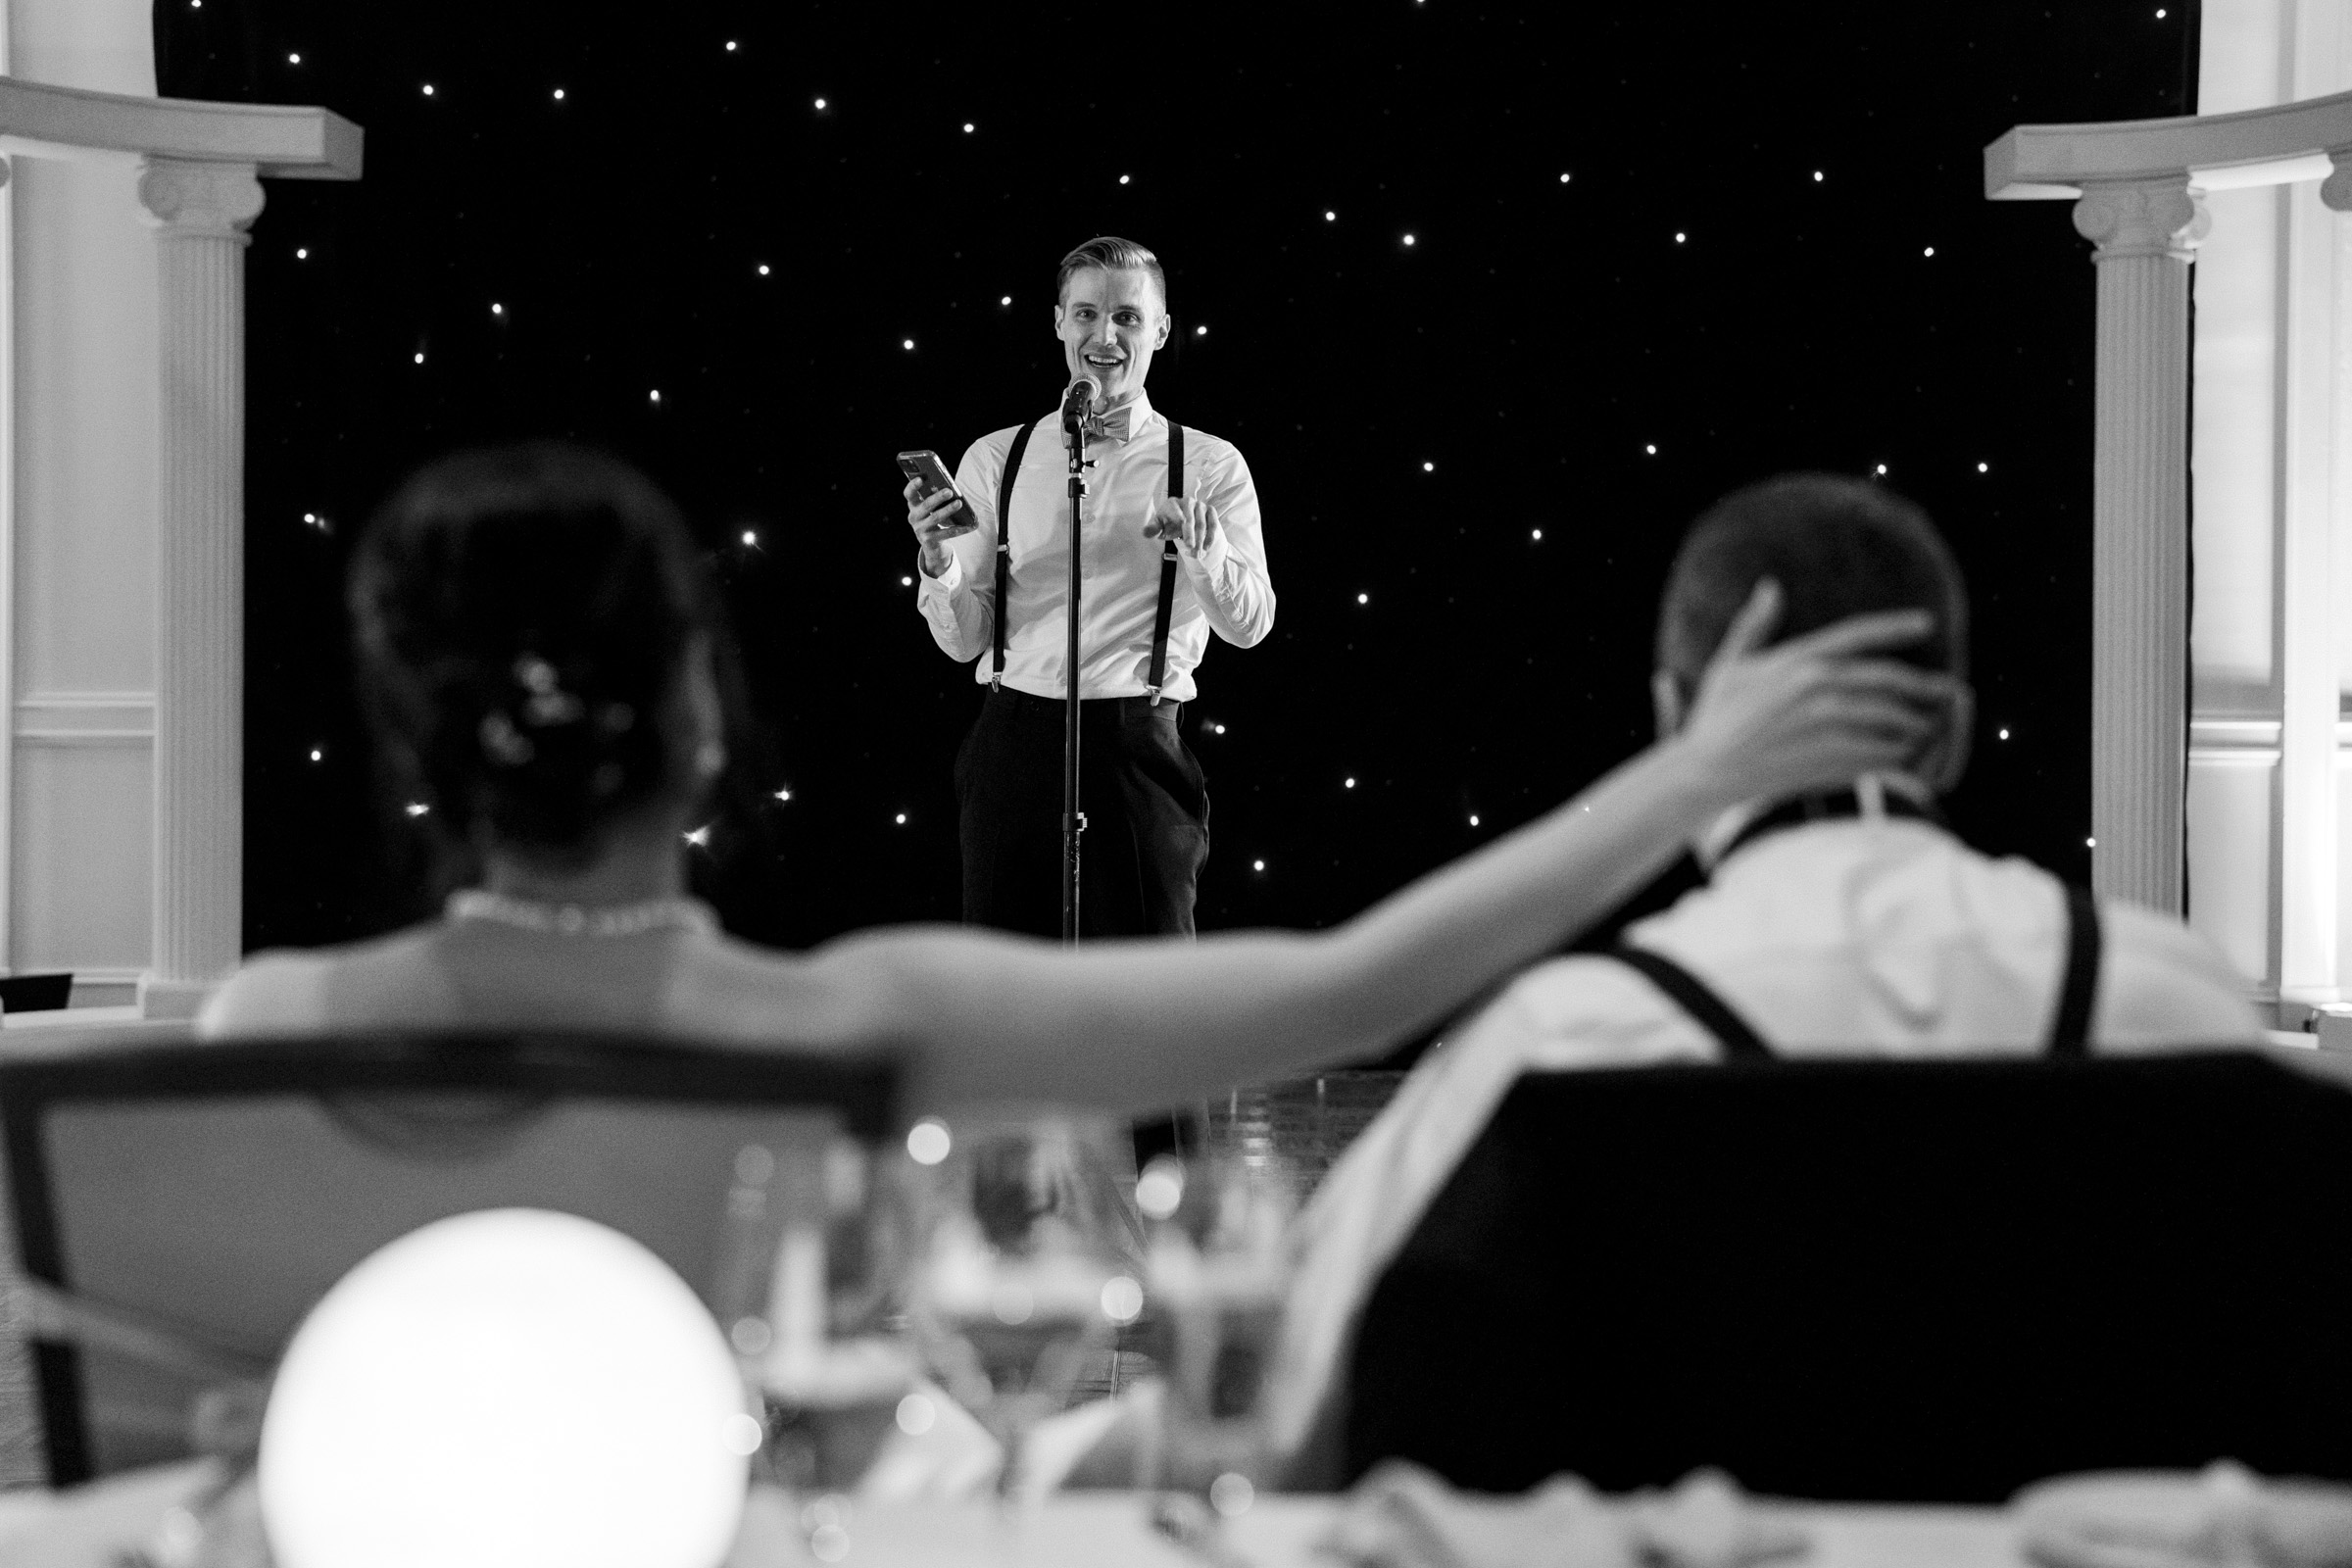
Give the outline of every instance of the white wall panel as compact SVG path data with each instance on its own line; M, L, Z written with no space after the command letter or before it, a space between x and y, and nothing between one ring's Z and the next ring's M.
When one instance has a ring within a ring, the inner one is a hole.
M2187 800L2190 905L2190 925L2216 944L2241 974L2255 978L2273 974L2276 766L2275 755L2197 752L2191 756Z
M148 964L152 790L152 749L142 741L102 741L67 744L19 742L13 833L16 848L10 896L17 912L11 962L18 969L138 970Z

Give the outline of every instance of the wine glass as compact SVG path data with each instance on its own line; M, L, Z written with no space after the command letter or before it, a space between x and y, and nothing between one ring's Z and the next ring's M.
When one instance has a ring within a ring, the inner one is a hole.
M851 1489L878 1453L918 1369L905 1338L897 1288L906 1249L907 1214L876 1152L849 1137L817 1134L744 1145L736 1156L714 1302L749 1383L762 1396L766 1433L760 1462L768 1479L789 1491L824 1494Z
M1159 1156L1147 1165L1136 1187L1137 1205L1152 1223L1146 1278L1154 1308L1156 1353L1167 1376L1154 1474L1142 1478L1147 1485L1207 1497L1220 1514L1239 1513L1263 1481L1267 1451L1261 1400L1292 1275L1290 1233L1297 1206L1297 1176L1279 1155L1253 1149Z
M1015 1495L1027 1434L1036 1421L1062 1408L1087 1361L1109 1348L1118 1331L1142 1311L1141 1229L1118 1178L1133 1166L1124 1129L1104 1119L1043 1113L1011 1120L920 1123L909 1138L910 1153L928 1168L925 1212L908 1285L908 1303L917 1341L940 1382L999 1439L1005 1454L997 1485L1001 1499Z

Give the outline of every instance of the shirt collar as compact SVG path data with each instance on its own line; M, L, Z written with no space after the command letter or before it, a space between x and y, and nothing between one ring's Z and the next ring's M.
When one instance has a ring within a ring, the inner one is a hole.
M1906 803L1911 808L1901 814L1940 822L1935 807L1935 792L1916 776L1905 773L1874 773L1858 776L1849 789L1855 805L1852 810L1824 815L1821 819L1882 821L1888 816L1886 803L1890 798ZM1746 845L1741 841L1751 827L1783 808L1795 805L1801 798L1747 801L1723 812L1691 842L1693 854L1702 869L1712 875L1726 858ZM1810 812L1788 824L1796 827L1814 818Z

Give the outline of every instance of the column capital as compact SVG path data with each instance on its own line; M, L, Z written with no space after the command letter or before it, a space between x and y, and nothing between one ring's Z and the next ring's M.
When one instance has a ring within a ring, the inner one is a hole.
M2192 259L2195 246L2210 229L2210 216L2199 197L2189 191L2186 172L2154 179L2085 182L2072 213L2077 231L2096 245L2095 263L2129 257L2164 256L2184 262Z
M2352 212L2352 147L2328 149L2328 155L2332 171L2321 186L2321 197L2326 206L2336 212Z
M152 157L142 161L136 193L150 222L168 234L248 240L243 231L261 215L266 199L254 163L220 163Z

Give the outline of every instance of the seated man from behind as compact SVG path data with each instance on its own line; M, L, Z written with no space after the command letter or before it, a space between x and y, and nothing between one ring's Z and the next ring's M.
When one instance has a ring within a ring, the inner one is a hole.
M1935 802L1962 776L1975 715L1964 683L1943 726L1904 773L1866 776L1835 794L1750 801L1724 813L1692 845L1710 882L1626 933L1627 956L1562 956L1534 966L1447 1035L1333 1171L1300 1220L1300 1259L1269 1395L1275 1450L1289 1456L1292 1485L1329 1485L1337 1459L1336 1399L1354 1321L1372 1288L1522 1071L1715 1060L1763 1054L1917 1057L2260 1043L2263 1037L2244 983L2212 946L2172 917L2126 903L2092 904L2030 862L1978 855L1943 827ZM1773 636L1784 639L1864 610L1927 607L1937 620L1920 660L1965 678L1969 616L1958 567L1923 511L1881 486L1836 476L1795 474L1722 499L1694 524L1672 569L1660 612L1653 692L1661 735L1684 723L1697 673L1760 580L1779 583L1786 607Z

